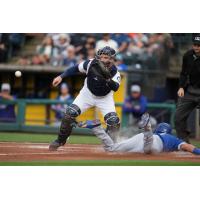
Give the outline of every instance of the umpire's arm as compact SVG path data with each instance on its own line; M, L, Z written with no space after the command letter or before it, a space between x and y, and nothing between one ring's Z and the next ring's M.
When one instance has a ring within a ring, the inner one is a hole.
M182 69L180 74L179 87L180 88L185 88L185 87L187 83L188 74L187 59L185 55L183 56Z
M187 84L188 74L188 68L186 55L183 56L182 69L180 74L179 85L178 96L181 97L183 97L185 92L184 89L185 88Z

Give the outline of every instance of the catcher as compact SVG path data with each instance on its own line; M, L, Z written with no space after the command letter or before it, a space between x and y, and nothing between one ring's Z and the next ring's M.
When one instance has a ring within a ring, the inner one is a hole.
M61 122L60 131L56 140L49 145L49 150L57 150L58 147L63 146L66 142L71 133L73 128L76 123L76 117L83 113L88 109L92 107L96 107L100 110L104 117L107 127L106 131L114 141L115 139L115 132L119 130L120 126L120 120L116 113L114 100L113 97L113 90L115 93L118 89L120 84L120 74L114 64L114 61L116 53L115 50L108 46L98 50L95 58L83 62L73 67L69 68L63 73L59 76L54 79L52 83L54 87L58 86L62 82L62 78L73 75L79 72L83 73L87 76L85 80L84 85L79 94L74 101L66 110L66 112Z

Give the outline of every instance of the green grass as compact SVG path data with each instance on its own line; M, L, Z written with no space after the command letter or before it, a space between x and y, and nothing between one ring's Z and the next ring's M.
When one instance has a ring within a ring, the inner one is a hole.
M56 136L55 134L51 134L43 133L45 134L32 133L28 133L4 132L0 132L0 142L24 142L43 143L48 143L54 140L55 140ZM70 138L69 143L72 144L100 144L100 140L96 137L95 136L81 135L71 135ZM191 140L192 144L196 145L194 146L200 147L200 141L195 140Z
M200 149L200 141L198 140L191 140L190 142L197 147L199 147Z
M0 142L24 142L43 143L48 143L56 139L56 135L48 134L29 133L16 133L12 132L14 133L0 133ZM69 143L72 144L100 144L100 140L94 136L88 136L76 135L72 135L71 137L70 135Z
M68 161L39 161L19 162L0 162L0 166L200 166L200 162L191 162L179 161L181 162L173 161L161 161L151 160L153 161L145 160L80 160L76 161L70 160Z

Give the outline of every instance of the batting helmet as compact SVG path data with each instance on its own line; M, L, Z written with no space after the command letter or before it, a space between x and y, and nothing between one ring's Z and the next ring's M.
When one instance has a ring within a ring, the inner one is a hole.
M166 123L159 123L154 131L155 134L160 134L164 133L168 134L172 134L172 128L170 124Z
M98 59L99 57L99 56L103 54L103 55L107 55L114 58L116 55L116 51L112 48L108 46L106 46L102 48L97 51L96 56Z

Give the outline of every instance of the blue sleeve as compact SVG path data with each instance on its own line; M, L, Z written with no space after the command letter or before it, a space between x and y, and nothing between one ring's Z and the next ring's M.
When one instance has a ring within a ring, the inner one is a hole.
M60 75L62 78L66 78L65 77L74 75L79 72L79 70L78 65L74 65L76 66L68 68Z
M192 152L192 153L196 155L200 155L200 149L198 148L194 148Z
M173 136L174 138L174 149L175 151L179 150L179 148L180 144L184 142L184 141L180 139L175 136Z
M147 107L147 101L146 97L142 96L141 100L141 104L140 113L144 113L146 111Z
M126 107L126 103L131 103L129 98L126 98L122 108L123 110L123 112L128 113L132 113L133 112L133 108L130 108Z
M145 112L147 108L147 101L146 97L142 96L141 95L140 104L140 109L134 109L133 107L133 112L138 113L136 114L141 114L145 113Z

